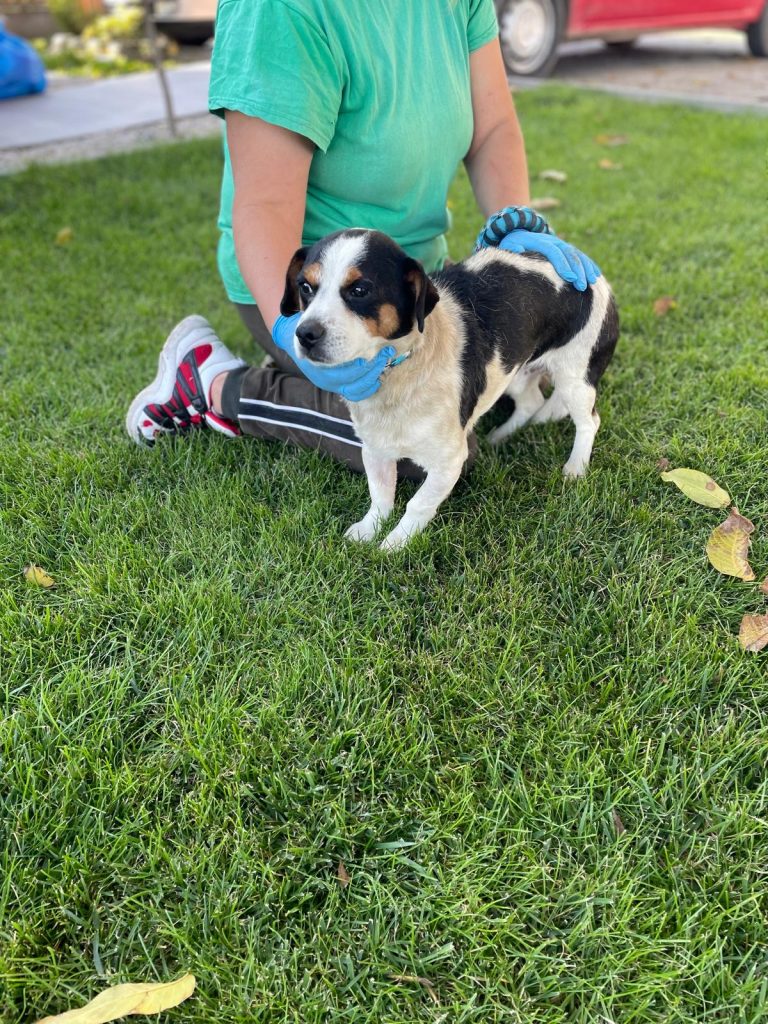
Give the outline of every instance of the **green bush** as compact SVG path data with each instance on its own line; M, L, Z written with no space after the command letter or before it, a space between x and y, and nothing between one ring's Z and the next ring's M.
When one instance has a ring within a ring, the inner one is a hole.
M51 12L65 31L79 34L100 12L91 5L86 6L81 0L48 0L48 6Z

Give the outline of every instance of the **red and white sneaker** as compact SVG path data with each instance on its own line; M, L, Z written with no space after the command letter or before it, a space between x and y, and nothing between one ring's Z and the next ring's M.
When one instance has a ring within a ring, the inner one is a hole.
M245 366L244 361L234 356L219 339L206 319L194 314L180 322L170 334L160 354L157 374L154 380L138 394L131 404L126 417L126 428L131 438L139 444L152 444L160 435L185 433L193 429L207 426L230 437L241 434L238 425L215 414L210 408L210 388L213 380L218 374Z

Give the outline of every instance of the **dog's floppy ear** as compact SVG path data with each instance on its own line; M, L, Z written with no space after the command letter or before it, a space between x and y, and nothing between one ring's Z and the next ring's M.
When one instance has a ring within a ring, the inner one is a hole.
M295 252L288 267L284 294L281 301L280 309L282 316L289 316L300 311L300 307L297 280L298 276L305 262L308 248L303 246Z
M414 298L414 316L419 332L423 332L425 319L433 309L439 300L439 295L434 285L425 272L422 266L418 261L409 258L406 264L405 279L413 290Z

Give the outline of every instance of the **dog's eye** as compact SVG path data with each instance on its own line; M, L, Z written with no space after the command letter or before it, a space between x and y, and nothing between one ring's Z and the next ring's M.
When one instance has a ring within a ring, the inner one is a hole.
M366 282L356 282L350 289L350 295L355 298L364 298L371 292L371 285Z
M306 281L302 281L299 285L300 294L306 298L311 298L313 294L313 287Z

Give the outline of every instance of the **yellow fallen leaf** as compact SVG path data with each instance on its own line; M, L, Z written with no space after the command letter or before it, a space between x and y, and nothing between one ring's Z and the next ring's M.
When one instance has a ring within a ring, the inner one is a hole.
M661 474L661 480L675 483L678 488L689 498L699 504L712 508L722 508L730 503L730 495L716 484L709 476L697 470L685 468L678 468Z
M604 158L598 161L598 167L605 170L617 171L623 169L623 164L615 162L607 158Z
M530 204L533 209L537 211L542 211L556 208L562 205L561 200L555 197L541 197L537 198L533 198Z
M760 585L760 591L768 596L768 576Z
M59 230L55 240L57 245L67 245L72 240L74 232L72 228L67 226Z
M744 650L757 653L768 645L768 615L753 615L745 614L742 620L739 635L739 641Z
M105 990L84 1006L40 1020L36 1024L106 1024L126 1015L156 1014L178 1005L192 995L196 982L193 975L187 974L171 983L137 983L121 984Z
M655 315L660 317L666 315L668 312L677 308L677 302L673 297L665 296L655 300L653 304L653 311Z
M558 183L563 183L567 182L567 175L565 172L553 169L545 169L538 174L539 179L552 181Z
M629 137L627 135L619 134L610 134L602 133L595 136L595 140L598 144L613 147L623 145L629 141Z
M337 877L341 887L346 888L349 884L351 880L343 862L344 861L339 861L337 871Z
M29 583L45 588L51 588L55 586L55 582L53 578L44 571L40 566L33 564L29 564L24 567L23 573L25 578Z
M752 522L739 514L734 506L726 520L713 531L707 543L706 550L710 563L721 573L739 578L745 581L755 580L755 575L747 560L750 534L755 530Z

